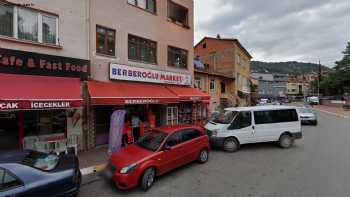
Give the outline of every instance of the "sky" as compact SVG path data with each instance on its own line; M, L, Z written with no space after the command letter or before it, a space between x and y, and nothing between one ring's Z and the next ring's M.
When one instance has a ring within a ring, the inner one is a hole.
M284 61L298 61L316 63L320 60L322 64L330 67L334 66L334 62L339 60L343 57L342 53L350 39L350 0L194 0L195 6L195 44L205 36L211 36L216 37L217 33L223 38L237 38L251 54L254 60L275 62Z

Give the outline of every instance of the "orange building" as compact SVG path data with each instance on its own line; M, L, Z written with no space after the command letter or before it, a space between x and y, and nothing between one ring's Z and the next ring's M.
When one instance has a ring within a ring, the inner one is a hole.
M195 68L195 77L196 83L204 84L202 88L203 91L209 93L211 97L211 110L218 110L222 104L227 98L227 103L232 106L246 106L250 105L251 90L250 89L250 62L252 57L237 39L228 39L220 38L204 37L199 43L195 45L194 50L195 57L205 65L204 68ZM221 86L225 86L228 92L224 91L221 91ZM225 94L221 94L220 92L225 92ZM207 76L203 74L207 72Z

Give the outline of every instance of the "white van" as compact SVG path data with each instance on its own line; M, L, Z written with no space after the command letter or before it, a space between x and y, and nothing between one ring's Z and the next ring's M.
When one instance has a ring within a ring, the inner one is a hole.
M292 146L295 139L302 139L301 123L296 107L282 106L257 106L255 107L250 107L228 108L222 114L205 125L206 132L210 138L211 144L214 146L222 147L225 151L232 152L237 151L242 144L265 142L270 142L277 141L282 148L288 148Z

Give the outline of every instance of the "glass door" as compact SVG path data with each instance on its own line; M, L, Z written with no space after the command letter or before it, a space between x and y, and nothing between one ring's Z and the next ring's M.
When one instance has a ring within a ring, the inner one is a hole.
M19 145L19 131L17 117L15 112L0 112L0 150L13 150L18 149Z

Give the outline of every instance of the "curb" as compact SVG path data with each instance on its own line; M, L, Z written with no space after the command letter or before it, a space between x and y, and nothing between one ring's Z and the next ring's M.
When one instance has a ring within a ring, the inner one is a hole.
M82 176L86 176L92 174L97 173L102 171L106 168L107 164L106 163L102 163L104 164L101 164L85 168L80 169Z
M349 119L350 121L350 117L348 116L343 115L332 112L331 112L324 110L315 108L311 108L317 111L325 113L338 117L346 119Z

